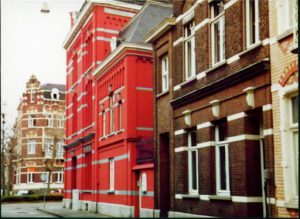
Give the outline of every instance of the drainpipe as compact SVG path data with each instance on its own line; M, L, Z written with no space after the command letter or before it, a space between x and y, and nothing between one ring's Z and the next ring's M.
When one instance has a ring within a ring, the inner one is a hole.
M261 171L261 182L262 192L263 208L263 216L264 218L267 217L266 204L265 186L264 167L264 152L263 137L261 134L260 137L261 135L260 140L260 155Z

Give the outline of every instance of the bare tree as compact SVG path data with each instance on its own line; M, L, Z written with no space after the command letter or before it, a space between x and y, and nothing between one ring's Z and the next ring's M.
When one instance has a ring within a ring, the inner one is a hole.
M6 150L7 167L8 175L8 186L9 192L12 191L13 185L13 169L14 171L13 163L13 159L14 161L17 157L16 149L17 143L17 137L14 135L10 137L9 138ZM13 131L15 130L15 126L14 125Z
M64 134L62 130L56 129L54 129L52 130L53 134L53 142L48 149L48 153L49 151L51 155L50 157L46 156L45 156L44 160L44 164L46 168L47 174L48 172L47 190L47 194L51 193L50 192L50 190L51 176L53 171L56 166L57 160L57 156L58 144L63 138Z

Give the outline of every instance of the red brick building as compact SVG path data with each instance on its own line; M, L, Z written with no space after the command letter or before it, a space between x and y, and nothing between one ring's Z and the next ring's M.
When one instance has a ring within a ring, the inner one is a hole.
M14 163L13 191L17 192L20 190L31 190L34 192L40 192L40 189L44 189L47 188L47 184L41 180L41 174L48 172L45 165L47 161L53 160L52 151L57 152L54 156L55 161L53 170L50 179L50 189L62 191L64 179L63 173L64 161L63 147L64 143L64 139L65 99L65 86L58 84L41 84L33 74L26 85L26 90L23 94L21 101L18 108L18 116L16 122L16 126L15 135L17 139L17 145L16 149L17 155L17 159L13 161ZM55 151L53 150L54 138L58 138Z
M273 137L271 102L270 52L269 39L269 16L268 1L250 0L241 1L237 0L200 0L196 1L173 1L173 18L166 19L146 35L146 42L152 42L154 50L155 111L154 134L156 140L155 153L155 208L160 209L160 216L178 217L206 216L225 217L273 216L276 214L274 206L275 195Z
M157 24L170 15L172 6L161 3L149 2L142 8L138 5L115 1L90 1L83 6L66 40L64 46L67 51L67 63L68 67L67 80L67 126L66 159L65 172L66 176L64 205L71 208L99 212L107 215L128 217L133 216L148 216L154 214L153 142L153 123L152 52L152 46L145 43L143 38L146 33Z

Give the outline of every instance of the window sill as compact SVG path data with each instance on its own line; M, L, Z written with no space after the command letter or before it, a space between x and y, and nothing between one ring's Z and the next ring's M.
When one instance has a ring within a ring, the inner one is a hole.
M182 197L184 199L199 199L199 194L183 194Z
M289 28L291 29L288 29L285 31L281 33L276 37L277 41L280 41L284 39L293 34L293 28Z
M159 98L165 95L169 94L169 90L162 92L156 95L156 98Z
M187 80L181 84L180 85L181 89L182 88L195 82L196 80L197 82L197 78L196 75L192 77Z
M294 44L290 47L289 48L290 52L294 54L298 54L298 44L294 43L296 44Z
M115 194L115 191L113 190L111 190L106 193L108 194Z
M250 46L244 51L238 54L240 56L242 56L251 51L262 46L262 41L258 41L258 42Z
M224 201L231 201L232 199L232 197L228 195L224 196L226 195L210 195L209 198L209 200L214 200L219 201L217 200Z
M216 70L216 69L221 67L227 64L227 61L225 60L223 61L212 65L212 66L206 73L210 72L211 71Z
M299 204L298 199L295 198L295 199L290 200L285 202L284 205L286 208L294 209L298 209L299 205L298 206L298 202Z

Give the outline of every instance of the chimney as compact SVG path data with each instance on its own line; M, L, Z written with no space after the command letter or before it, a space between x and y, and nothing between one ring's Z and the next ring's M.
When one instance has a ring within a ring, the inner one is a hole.
M75 11L71 12L69 12L71 20L71 28L72 28L76 20L77 16L77 12Z

